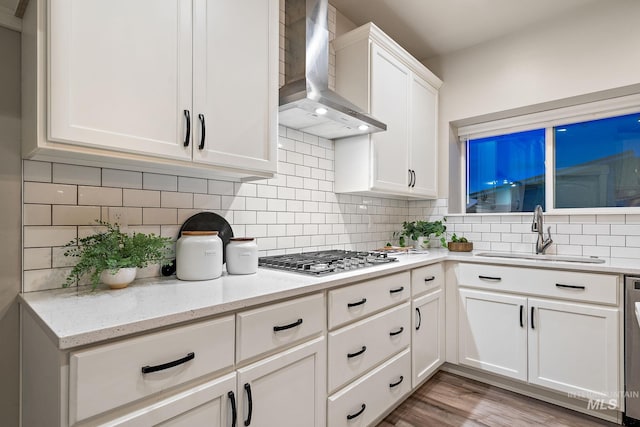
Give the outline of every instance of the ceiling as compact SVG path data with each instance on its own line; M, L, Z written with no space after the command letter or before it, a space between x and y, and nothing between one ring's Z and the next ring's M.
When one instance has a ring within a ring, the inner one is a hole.
M421 60L448 53L471 46L534 26L552 18L557 18L563 15L567 16L581 8L597 2L605 2L609 0L330 0L331 4L347 18L359 26L368 22L373 22L417 58Z

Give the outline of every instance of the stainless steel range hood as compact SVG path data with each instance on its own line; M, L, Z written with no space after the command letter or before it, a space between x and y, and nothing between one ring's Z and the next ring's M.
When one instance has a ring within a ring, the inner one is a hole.
M279 124L330 139L335 139L387 130L386 125L365 113L359 108L330 89L328 85L329 71L328 0L285 0L285 36L287 44L285 48L285 84L280 90Z

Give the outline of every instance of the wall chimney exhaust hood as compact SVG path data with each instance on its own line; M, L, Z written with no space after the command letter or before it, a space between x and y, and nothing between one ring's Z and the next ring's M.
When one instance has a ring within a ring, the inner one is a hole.
M359 108L333 91L329 89L328 82L329 73L328 0L285 0L285 34L287 45L285 49L285 85L280 88L279 97L279 124L329 139L335 139L387 130L387 126L364 112Z

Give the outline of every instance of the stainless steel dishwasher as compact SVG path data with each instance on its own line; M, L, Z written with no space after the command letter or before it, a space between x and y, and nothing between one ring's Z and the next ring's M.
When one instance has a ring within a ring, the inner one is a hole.
M635 304L640 301L640 277L625 276L625 304L624 341L625 355L624 359L625 367L625 425L635 426L636 425L640 426L640 327L635 313L636 309Z

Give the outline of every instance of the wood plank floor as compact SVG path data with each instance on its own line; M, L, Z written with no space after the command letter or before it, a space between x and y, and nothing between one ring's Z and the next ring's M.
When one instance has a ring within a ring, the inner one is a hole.
M514 427L537 426L553 427L558 426L578 427L613 426L617 425L570 410L452 374L441 371L419 389L400 406L380 423L377 427L420 427L469 426Z

